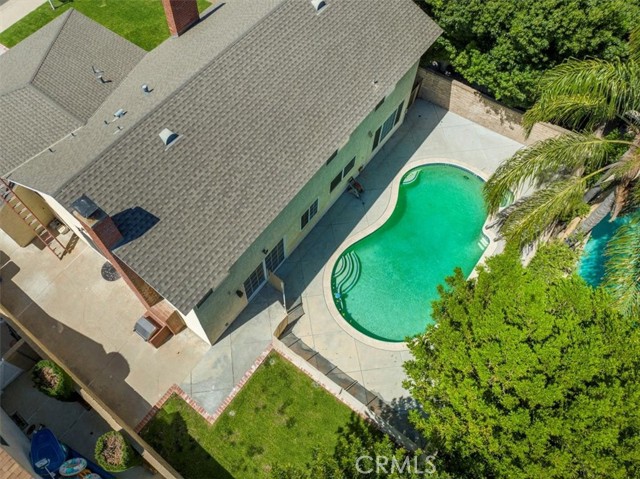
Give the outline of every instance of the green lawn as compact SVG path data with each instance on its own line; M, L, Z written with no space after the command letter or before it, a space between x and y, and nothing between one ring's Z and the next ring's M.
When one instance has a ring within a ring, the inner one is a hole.
M141 433L142 437L187 479L211 477L222 478L256 478L267 477L273 463L303 465L310 461L314 447L333 452L340 429L348 426L354 415L350 410L279 355L272 353L255 373L218 420L211 426L178 396L171 397Z
M148 51L154 48L169 36L169 32L161 0L78 0L68 1L54 0L55 10L51 9L47 1L21 20L0 34L0 43L8 47L12 47L68 9L73 7L88 17L108 28ZM198 7L201 12L212 4L207 0L198 0Z

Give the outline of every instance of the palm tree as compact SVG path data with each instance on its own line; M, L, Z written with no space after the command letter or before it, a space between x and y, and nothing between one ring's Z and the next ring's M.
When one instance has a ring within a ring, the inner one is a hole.
M568 134L536 143L519 151L501 165L485 185L484 194L490 214L497 214L501 234L509 241L517 244L522 248L541 239L562 222L583 214L590 204L609 192L611 208L600 208L595 219L602 219L608 212L614 218L640 198L640 26L636 26L629 37L629 59L609 61L599 59L569 60L547 72L541 80L539 100L523 117L523 125L528 136L536 122L545 121L563 125L571 130ZM606 283L619 300L621 308L627 312L640 309L640 258L633 269L625 254L635 251L636 259L640 252L639 225L633 221L628 227L621 228L610 249ZM503 200L515 192L521 192L532 186L536 190L499 213Z

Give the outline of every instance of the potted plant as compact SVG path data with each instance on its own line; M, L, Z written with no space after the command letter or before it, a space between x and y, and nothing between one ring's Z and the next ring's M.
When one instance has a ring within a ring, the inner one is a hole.
M133 449L121 433L116 431L110 431L99 437L95 449L95 459L100 467L109 472L122 472L141 463L140 457Z
M32 371L32 379L36 388L45 394L53 398L64 401L74 400L76 395L73 382L69 375L53 361L47 360L40 360L34 367Z

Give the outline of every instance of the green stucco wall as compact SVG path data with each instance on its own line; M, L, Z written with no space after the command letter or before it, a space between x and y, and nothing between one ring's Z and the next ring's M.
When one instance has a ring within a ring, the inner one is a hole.
M284 237L285 255L289 256L325 213L344 191L347 185L347 179L343 179L342 183L330 193L330 183L352 158L356 158L355 166L347 176L357 176L359 168L364 167L376 153L372 151L374 133L400 104L404 102L402 118L395 128L402 124L418 67L417 62L402 78L377 110L371 112L358 128L352 132L347 143L339 149L338 154L328 165L324 165L270 225L232 267L227 278L200 306L195 312L211 342L215 342L248 304L246 294L239 298L236 293L237 289L244 292L243 283L264 258L263 248L270 250ZM304 229L300 230L300 218L315 199L318 199L318 213ZM391 137L390 133L377 148L376 152Z

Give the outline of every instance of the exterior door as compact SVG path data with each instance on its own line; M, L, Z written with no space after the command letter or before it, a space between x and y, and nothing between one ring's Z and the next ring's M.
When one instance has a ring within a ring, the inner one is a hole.
M284 238L266 255L265 259L264 259L244 282L244 289L247 296L247 300L251 300L266 283L270 272L274 272L284 261L285 257L284 250Z

